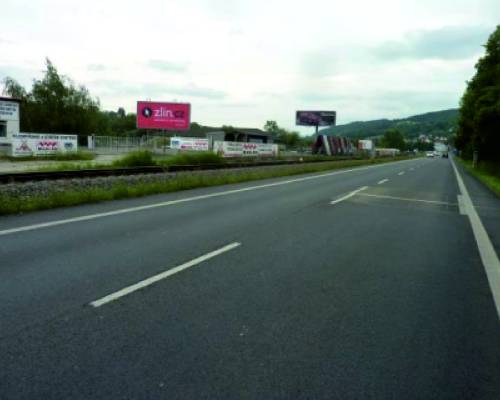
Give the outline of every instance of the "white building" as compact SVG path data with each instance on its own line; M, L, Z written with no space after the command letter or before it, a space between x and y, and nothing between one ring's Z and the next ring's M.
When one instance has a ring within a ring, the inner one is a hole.
M0 151L7 152L10 150L10 146L12 142L12 135L20 133L20 100L11 98L0 97Z

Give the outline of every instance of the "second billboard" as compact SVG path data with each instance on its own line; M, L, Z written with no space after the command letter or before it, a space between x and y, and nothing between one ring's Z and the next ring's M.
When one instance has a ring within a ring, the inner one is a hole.
M336 123L336 111L296 111L296 125L307 126L334 126Z

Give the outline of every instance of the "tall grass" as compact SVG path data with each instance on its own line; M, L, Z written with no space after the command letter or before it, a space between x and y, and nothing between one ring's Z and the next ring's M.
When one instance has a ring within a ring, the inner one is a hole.
M152 153L148 151L137 151L129 153L123 157L113 162L111 166L120 167L151 166L158 165L162 166L177 165L190 165L213 164L219 164L224 162L224 159L218 155L211 152L181 153L171 157L154 159Z
M157 164L153 159L152 153L146 150L143 151L137 151L131 152L127 154L123 157L119 159L112 162L112 166L117 167L132 167L149 166L153 166Z
M221 164L225 162L225 159L218 155L214 153L210 152L201 152L197 153L180 153L174 156L161 160L157 161L158 165L168 166L171 165L191 165L214 164Z

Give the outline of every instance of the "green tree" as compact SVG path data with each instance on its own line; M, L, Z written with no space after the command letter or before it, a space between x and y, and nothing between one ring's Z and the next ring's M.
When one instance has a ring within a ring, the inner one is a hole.
M117 113L117 114L119 118L124 118L126 117L126 113L124 108L123 107L119 107Z
M402 134L399 130L393 128L387 130L384 135L381 142L383 147L390 148L395 148L401 150L405 150L406 148L406 144L404 138Z
M4 95L8 95L9 96L17 99L24 100L27 98L27 93L26 91L17 81L10 77L6 77L2 82L4 87L2 94Z
M288 147L293 148L304 145L304 138L301 137L299 133L294 131L290 131L280 127L279 126L276 121L268 120L264 126L264 130L269 133L273 134L275 142L286 145Z
M279 127L276 121L272 120L267 120L264 126L264 130L275 135L277 134L280 128Z
M50 60L46 58L46 70L41 80L34 80L31 92L28 92L12 78L8 77L4 81L4 93L22 100L21 109L21 130L26 131L58 133L69 133L87 135L95 132L101 121L99 113L99 101L91 97L87 89L83 86L77 86L69 79L60 75Z
M500 24L489 38L485 47L485 55L476 63L476 75L468 82L466 90L461 100L458 128L455 144L465 158L470 158L473 151L479 151L480 158L490 160L500 161L500 34Z

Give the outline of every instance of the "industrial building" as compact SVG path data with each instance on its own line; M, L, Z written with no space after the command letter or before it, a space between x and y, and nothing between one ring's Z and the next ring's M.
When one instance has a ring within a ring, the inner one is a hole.
M20 133L20 100L6 97L0 97L0 153L10 153L11 144L13 135Z

